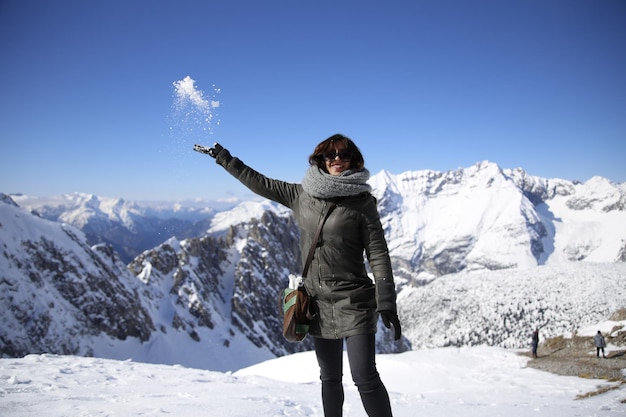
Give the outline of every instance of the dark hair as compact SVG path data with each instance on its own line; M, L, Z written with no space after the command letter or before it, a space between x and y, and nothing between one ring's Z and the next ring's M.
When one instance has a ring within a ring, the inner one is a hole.
M352 157L350 163L350 168L358 170L363 169L365 164L362 154L354 142L349 138L341 134L335 134L318 144L309 158L309 165L316 165L320 168L326 171L326 166L324 160L324 155L329 152L337 148L344 149L352 153Z

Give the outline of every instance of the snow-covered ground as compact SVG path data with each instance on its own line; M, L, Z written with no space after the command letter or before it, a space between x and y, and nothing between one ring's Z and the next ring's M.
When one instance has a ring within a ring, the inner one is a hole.
M267 361L232 373L225 373L173 366L70 356L32 355L18 359L0 359L0 415L5 417L28 416L208 416L212 417L287 416L322 416L317 365L313 352L305 352ZM379 370L389 392L395 416L438 416L490 417L549 416L554 417L587 416L626 416L626 386L622 385L603 394L580 400L575 398L604 386L618 386L607 381L558 376L526 367L527 359L510 350L492 347L471 347L411 351L400 354L376 356ZM365 417L357 391L350 379L347 364L343 378L346 394L344 417Z

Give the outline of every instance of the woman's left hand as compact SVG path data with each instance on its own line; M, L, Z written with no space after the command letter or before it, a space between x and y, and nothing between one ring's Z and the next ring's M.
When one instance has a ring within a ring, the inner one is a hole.
M388 310L384 310L380 312L381 317L386 328L390 328L393 324L395 334L394 335L394 340L399 340L401 337L401 327L400 323L399 318L396 312Z

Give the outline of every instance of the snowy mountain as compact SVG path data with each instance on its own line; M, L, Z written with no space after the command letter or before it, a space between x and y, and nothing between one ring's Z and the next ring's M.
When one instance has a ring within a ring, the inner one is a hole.
M29 353L48 352L123 359L129 357L139 361L176 364L215 370L230 370L310 347L306 344L289 344L282 338L276 295L282 284L274 266L295 260L294 253L284 252L290 245L278 245L291 241L291 247L297 247L294 236L281 233L281 222L269 211L258 224L248 223L219 238L207 237L180 242L172 238L153 251L147 252L126 267L111 247L103 244L90 247L83 233L72 226L39 218L20 208L7 196L2 195L0 206L0 228L3 255L0 259L1 314L0 347L3 356L22 356ZM252 262L265 261L257 257L246 258L247 246L260 247L256 237L268 242L274 253L266 253L267 271ZM263 233L266 226L277 226L271 233ZM246 271L256 274L260 267L261 275L249 275ZM280 236L284 241L276 241L273 236Z
M61 197L62 204L24 196L5 196L0 204L0 230L4 256L0 258L3 312L0 345L3 355L17 356L35 352L55 352L163 363L174 363L214 370L230 370L289 353L309 349L311 344L286 344L281 336L276 294L285 284L287 273L301 270L297 228L288 210L267 201L247 201L230 208L163 205L159 208L80 194ZM533 177L520 170L503 170L495 164L486 162L450 172L417 171L394 175L384 171L371 178L389 245L398 287L398 303L405 339L395 344L386 328L379 331L377 345L380 352L395 352L413 348L490 344L505 347L526 347L531 329L541 326L544 336L563 334L607 318L611 312L626 305L625 280L626 233L625 184L616 184L599 177L583 183ZM91 244L109 239L100 235L109 227L142 236L143 230L173 220L185 223L195 230L187 237L174 237L163 228L149 232L164 239L147 250L128 245L140 254L125 266L113 245ZM82 305L85 300L99 300L98 308L92 304ZM115 319L99 310L118 312Z
M110 248L103 247L91 249L86 243L84 235L72 226L40 219L21 209L7 196L0 194L0 230L3 256L0 257L2 325L0 332L2 355L23 355L27 352L61 352L71 354L94 355L94 338L107 337L122 340L133 338L140 342L147 342L154 327L152 319L137 297L139 286L137 281Z
M547 264L574 261L608 262L623 261L626 244L626 184L615 184L598 176L583 184L556 179L548 180L528 175L522 170L503 170L494 163L484 162L469 168L446 172L424 171L408 172L395 176L383 171L372 178L371 183L379 200L379 209L392 255L396 261L394 273L409 280L428 281L436 277L465 270L521 269Z
M205 202L133 202L81 193L75 193L49 197L31 197L23 195L11 195L12 199L22 207L45 219L70 224L82 230L91 246L100 243L110 244L116 251L124 263L128 263L143 251L154 247L173 236L182 239L201 235L207 229L207 223L216 211L232 208L233 203Z

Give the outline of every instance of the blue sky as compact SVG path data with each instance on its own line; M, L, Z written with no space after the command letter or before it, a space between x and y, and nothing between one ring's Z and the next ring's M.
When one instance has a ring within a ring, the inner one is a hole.
M504 168L524 168L530 175L584 181L598 174L617 182L626 182L626 3L622 0L432 1L164 1L0 0L0 192L42 196L79 192L136 200L212 199L249 194L208 157L191 151L194 143L210 144L218 140L249 165L271 177L297 182L301 179L314 145L338 131L352 137L363 152L372 175L384 169L394 174L423 169L446 171L489 159ZM190 76L207 99L219 101L210 123L193 109L176 106L173 83Z

